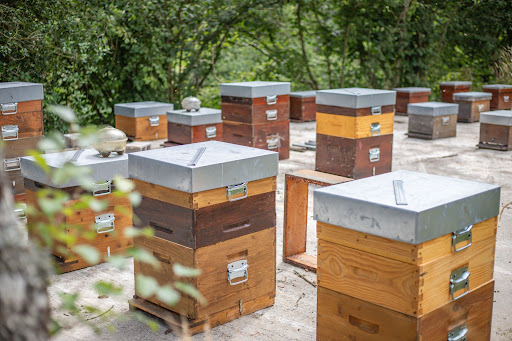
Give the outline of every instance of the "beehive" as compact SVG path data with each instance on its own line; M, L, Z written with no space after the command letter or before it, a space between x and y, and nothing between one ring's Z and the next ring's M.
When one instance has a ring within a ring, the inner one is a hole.
M125 132L129 139L137 141L146 141L162 139L167 139L167 121L166 112L174 109L173 104L150 101L148 102L140 102L115 104L114 108L115 118L115 127Z
M411 137L426 139L434 139L452 137L456 136L458 104L435 102L428 102L424 103L408 104L408 111L409 118L408 127L408 136Z

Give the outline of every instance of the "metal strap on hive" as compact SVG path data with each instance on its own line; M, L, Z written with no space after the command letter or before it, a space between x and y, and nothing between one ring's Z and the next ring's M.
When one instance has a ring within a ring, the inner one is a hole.
M462 324L449 332L447 338L448 341L466 341L467 339L466 337L468 332L468 328L467 328L466 324Z
M247 197L248 195L247 182L246 182L238 184L232 185L227 186L227 196L229 201L235 201L243 199ZM233 198L231 197L239 193L243 193L243 195L239 197Z
M7 159L4 160L4 171L7 172L19 170L21 169L20 157L17 158Z
M266 114L267 120L271 121L272 120L277 120L277 116L278 112L277 110L266 110Z
M376 122L378 123L372 123L371 126L371 132L372 136L376 136L381 135L381 127L380 123Z
M150 116L149 118L149 122L150 126L158 126L159 124L159 116Z

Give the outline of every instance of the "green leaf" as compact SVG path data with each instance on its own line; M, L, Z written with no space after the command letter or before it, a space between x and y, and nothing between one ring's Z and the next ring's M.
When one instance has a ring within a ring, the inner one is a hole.
M59 105L51 105L49 106L48 106L47 110L55 114L60 117L60 118L66 122L71 123L76 121L76 116L73 110L68 107Z
M144 249L134 247L132 248L127 250L126 253L130 256L132 256L135 260L152 265L153 267L158 268L160 267L160 264L158 260L154 257L152 253L149 252Z
M76 306L76 302L79 296L78 293L71 294L65 293L59 293L63 309L64 309L73 313L75 313L79 310Z
M152 296L156 293L159 288L157 281L154 278L138 274L135 279L136 283L136 288L137 294L141 296L141 297L148 298Z
M130 180L125 178L119 177L121 176L118 176L114 177L114 183L116 190L123 192L130 192L135 188L135 184Z
M153 228L149 227L143 228L138 228L130 227L124 229L124 236L132 238L140 236L144 236L151 237L155 234Z
M33 157L34 157L36 163L47 175L50 171L50 168L47 164L45 159L43 158L41 153L37 151L29 151L28 154Z
M107 262L108 262L113 266L120 270L122 270L125 268L126 264L126 258L120 255L113 255L109 257L107 257Z
M180 299L180 294L179 292L168 285L164 285L157 290L156 295L159 299L165 303L170 306L172 306L178 303Z
M139 192L134 191L134 192L129 193L129 195L128 196L132 205L132 206L136 207L140 205L142 198L142 197Z
M91 246L87 245L77 245L73 247L73 251L83 258L90 264L96 264L98 263L100 259L100 255L97 249Z
M105 210L108 206L108 201L104 200L100 200L92 199L88 202L90 209L91 209L96 212L99 212Z
M177 263L176 263L174 264L173 265L173 270L176 275L182 277L194 277L198 276L203 272L199 269L189 268Z
M207 301L204 297L195 287L188 283L177 281L178 282L174 282L174 286L179 290L188 295L198 300L201 305L206 305Z
M122 293L122 287L117 286L112 283L107 282L103 281L99 281L94 284L94 287L98 294L103 295L118 295Z

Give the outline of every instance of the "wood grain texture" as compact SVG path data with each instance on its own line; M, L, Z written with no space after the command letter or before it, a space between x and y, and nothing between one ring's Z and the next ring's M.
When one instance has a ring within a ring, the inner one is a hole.
M316 102L315 104L316 97L305 97L307 98L299 97L290 97L290 119L299 122L303 122L312 121L316 120Z
M219 141L223 141L223 123L194 126L190 126L168 122L168 140L173 143L184 144L203 142L213 140ZM208 138L206 134L206 128L215 126L216 130L216 137Z
M454 103L453 96L454 93L467 92L471 91L471 85L456 85L458 86L450 85L439 85L441 92L441 101L444 102L450 103Z
M366 252L343 246L320 239L318 250L318 266L317 273L319 285L335 291L413 316L420 316L430 312L451 301L449 290L449 281L452 271L467 265L470 273L469 289L473 290L493 279L495 243L496 238L493 236L471 246L467 251L446 255L424 264L414 265ZM458 291L455 296L462 294Z
M409 93L405 92L401 92L397 91L396 104L396 115L407 115L408 103L421 103L429 101L430 92Z
M452 244L452 233L447 234L423 243L416 245L389 239L337 226L317 221L317 237L323 240L360 250L391 259L415 265L420 265L425 264L445 256L455 255ZM463 251L458 252L471 252L471 249L480 247L480 244L488 242L489 239L495 237L497 230L497 216L474 225L472 231L472 245ZM459 248L465 246L467 242L462 242L456 246Z
M480 128L479 147L482 148L504 150L512 150L512 127L484 123L480 123Z
M138 141L147 141L161 139L167 139L167 123L168 125L166 114L158 115L159 119L159 126L151 126L149 122L149 117L128 117L119 115L115 115L115 127L123 131L130 139Z
M458 122L462 122L469 123L478 122L480 119L480 113L490 111L490 100L483 100L481 101L470 101L472 102L464 101L456 101L457 104L459 104L459 110L457 118Z
M0 126L11 125L17 125L19 130L18 133L18 139L23 139L31 137L42 136L43 134L43 115L42 111L35 111L31 112L19 113L11 115L0 115Z
M492 97L490 105L490 110L507 110L512 109L512 89L482 89L483 92L487 92L492 93ZM508 96L508 100L505 99L505 96Z
M13 171L5 172L7 175L9 187L11 190L13 195L16 195L25 193L24 180L24 179L21 173L21 170L15 170ZM4 171L2 170L4 169L0 170L0 171Z
M371 116L379 116L377 115L372 115L371 107L355 109L354 108L342 107L326 105L316 104L317 112L329 114L334 115L348 116L352 117ZM381 110L382 114L390 114L395 112L395 105L387 105L385 106L381 106Z
M31 137L8 141L3 141L3 157L6 159L24 156L26 156L29 150L37 150L38 145L41 140L45 137L42 136L34 136L36 137Z
M272 105L263 104L265 105L259 105L243 104L222 102L221 107L223 120L230 121L254 124L260 124L279 121L288 121L290 117L290 106L288 102L284 102L282 101ZM267 113L268 110L277 110L277 118L272 120L268 120Z
M135 225L139 227L152 227L155 231L155 236L195 249L272 227L276 225L275 200L275 192L272 192L251 196L242 200L213 205L198 209L190 209L149 198L143 197L140 205L133 209L139 220Z
M275 227L194 250L190 248L158 238L136 237L135 246L143 247L154 254L162 262L159 270L135 260L135 275L140 274L153 277L162 285L176 279L172 269L172 264L176 262L186 266L202 269L202 275L188 280L200 291L209 303L203 307L190 297L185 297L175 306L169 307L155 297L147 298L151 302L193 319L202 319L235 306L239 306L240 302L244 303L264 296L271 297L275 296L275 273L276 269L275 248ZM230 286L226 276L228 264L243 259L247 260L249 266L248 271L248 281Z
M274 151L279 153L279 159L281 160L289 158L289 121L284 121L262 124L250 124L228 121L223 121L224 126L223 130L224 142L236 144L263 149ZM271 141L275 140L277 138L279 142L276 148L270 148Z
M418 318L410 316L318 286L317 331L317 340L321 341L340 340L378 340L445 341L449 332L464 323L468 329L467 340L490 340L493 298L494 281L490 281L459 300L450 302L435 310Z
M387 135L363 138L359 139L353 139L327 135L317 133L316 160L315 169L319 171L357 179L390 172L392 165L392 149L393 135ZM369 156L369 151L374 148L379 148L380 153L380 157L378 161L370 161Z
M377 115L354 117L328 114L317 112L317 123L316 128L317 134L327 135L355 139L376 136L371 133L371 124L380 123L380 135L386 135L393 134L394 114L392 113Z
M456 131L457 115L437 116L438 117L417 115L409 115L408 132L408 136L411 137L426 139L433 139L455 137L456 135ZM449 118L448 124L443 124L442 120L444 116Z
M143 196L187 208L196 209L222 203L229 202L226 191L226 187L222 187L215 189L193 193L188 193L153 184L139 180L133 179L137 191ZM276 190L276 177L269 177L263 179L247 182L247 197L269 192Z

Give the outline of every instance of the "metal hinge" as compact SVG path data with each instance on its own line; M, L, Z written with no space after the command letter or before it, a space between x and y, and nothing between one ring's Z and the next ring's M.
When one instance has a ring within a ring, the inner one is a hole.
M458 252L463 250L471 246L472 244L472 231L473 225L470 225L460 230L453 232L452 237L452 244L454 252ZM460 248L457 248L457 244L464 241L468 241L468 244Z
M382 109L381 106L374 106L376 107L371 107L371 111L372 115L380 115L382 113Z
M106 195L111 193L111 186L112 182L113 181L109 180L108 181L100 183L94 183L93 186L92 192L93 196L99 196Z
M266 110L266 114L267 120L277 120L278 112L277 110Z
M248 279L248 267L247 260L240 260L228 264L227 267L227 278L230 284L231 285L235 285L243 283L247 281ZM238 278L243 278L243 279L236 282L233 282L233 280Z
M274 96L266 96L266 101L268 105L272 105L277 103L277 95L272 95Z
M446 117L442 117L442 125L445 126L449 124L450 118L449 116L444 116Z
M376 136L381 134L381 127L380 123L372 123L371 126L371 132L372 136Z
M466 325L464 324L455 328L448 333L447 340L450 341L465 341L467 340L466 336L467 336L468 329Z
M113 213L108 213L106 214L100 215L95 217L95 228L97 233L99 234L103 233L107 233L115 230L115 224L114 226L115 217Z
M3 160L4 166L4 171L7 172L14 171L22 169L21 168L20 158L14 158L10 159L5 159Z
M216 137L216 134L217 130L215 126L211 126L213 127L206 127L206 137L208 138L212 138Z
M453 271L450 276L450 282L449 289L452 300L457 300L462 297L469 293L469 279L470 273L467 266L465 266L460 268ZM461 289L465 289L465 292L460 295L455 297L454 293Z
M246 182L238 184L232 185L227 186L227 196L229 201L235 201L240 200L246 198L248 194L247 183L248 182ZM231 196L242 193L244 194L240 197L234 198Z
M4 125L6 126L2 126L1 131L2 139L5 140L14 140L18 139L18 135L19 131L18 125Z
M380 160L380 148L371 148L369 151L369 158L370 162L376 162Z
M5 104L0 104L0 110L3 116L4 115L12 115L17 113L17 104L19 103L7 103Z
M159 124L159 116L150 116L149 118L149 122L150 126L158 126Z

